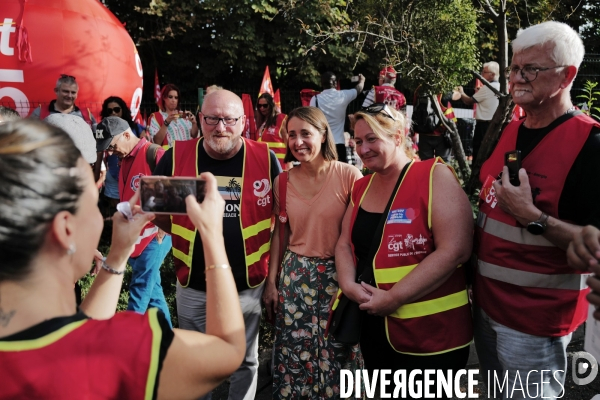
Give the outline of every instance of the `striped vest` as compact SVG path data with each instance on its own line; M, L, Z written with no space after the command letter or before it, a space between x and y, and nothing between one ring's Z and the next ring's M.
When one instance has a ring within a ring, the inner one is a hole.
M267 276L270 245L270 233L273 196L271 187L270 164L271 159L269 149L265 144L243 138L244 163L240 203L240 221L244 245L247 283L249 288L258 287ZM174 261L177 278L181 286L187 287L190 281L194 243L196 236L196 228L186 215L171 215L172 226L171 231L172 236ZM198 159L198 146L202 146L202 138L198 138L187 141L175 141L173 147L173 176L199 176L201 171L197 171ZM256 188L267 188L266 193L256 191Z
M511 216L502 211L497 205L491 192L480 204L477 222L475 247L478 260L474 292L476 302L493 320L518 331L537 336L564 336L575 330L586 319L587 313L585 274L568 266L565 251L555 246L543 236L532 235ZM522 161L522 167L527 171L533 195L535 206L550 216L558 219L558 205L568 173L587 139L592 128L598 125L590 118L582 114L573 117L561 124L545 136L539 144ZM521 120L512 122L506 127L494 152L481 168L480 179L482 183L490 175L495 178L502 170L504 163L504 154L515 149Z

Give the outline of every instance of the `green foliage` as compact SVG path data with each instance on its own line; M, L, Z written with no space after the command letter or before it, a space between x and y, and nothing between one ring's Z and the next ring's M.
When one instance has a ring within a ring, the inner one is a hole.
M584 83L583 94L576 96L586 101L580 107L583 112L591 116L598 118L600 118L600 107L594 106L600 95L600 91L594 90L598 86L598 82L592 82L588 80ZM596 111L596 113L593 112Z

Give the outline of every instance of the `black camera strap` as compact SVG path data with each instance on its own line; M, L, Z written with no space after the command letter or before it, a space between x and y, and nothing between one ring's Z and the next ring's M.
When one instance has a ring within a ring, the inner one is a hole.
M368 256L363 261L359 260L358 264L362 265L364 264L361 275L357 277L357 283L364 282L370 285L374 285L373 278L374 277L372 265L374 258L377 252L387 218L394 199L401 183L409 167L413 161L411 161L403 167L387 205L380 219L379 224L376 230L370 247ZM359 270L358 265L357 266L357 270Z

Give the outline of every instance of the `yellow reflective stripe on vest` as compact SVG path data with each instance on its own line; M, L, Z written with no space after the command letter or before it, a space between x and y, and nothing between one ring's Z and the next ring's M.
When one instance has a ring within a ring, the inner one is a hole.
M286 144L285 143L275 142L266 142L269 148L286 148Z
M427 316L439 313L460 307L464 305L468 304L467 290L464 290L459 292L435 299L419 302L407 304L404 305L391 314L390 317L405 319Z
M179 236L188 241L191 242L195 239L195 231L190 230L180 225L174 224L172 224L171 231L172 234Z
M396 267L395 268L375 269L374 273L377 284L382 284L397 283L417 267L418 264L413 264L415 265Z
M277 159L284 159L286 154L279 153L275 153Z
M270 251L270 241L262 245L257 252L250 254L246 256L246 266L249 266L259 261L264 254Z
M488 217L486 213L479 211L477 219L477 226L483 230L486 233L512 243L527 245L549 247L556 247L551 242L541 235L534 235L528 232L526 228L519 228Z
M551 289L580 290L587 288L586 278L591 274L544 274L508 268L478 260L478 273L484 277L523 287L531 287Z
M165 151L169 149L170 147L168 144L167 145L163 145L161 146Z
M243 239L245 240L251 237L256 235L260 232L266 229L270 229L271 225L271 220L270 218L259 222L251 226L247 227L243 229L242 230Z
M192 257L175 248L176 247L172 247L173 257L174 257L180 260L187 266L191 268L192 262Z
M174 257L180 260L187 266L191 268L192 262L192 257L191 252L193 248L193 241L194 243L196 233L180 225L172 224L171 231L172 234L180 237L186 240L190 243L190 254L186 254L180 250L172 246L173 257Z

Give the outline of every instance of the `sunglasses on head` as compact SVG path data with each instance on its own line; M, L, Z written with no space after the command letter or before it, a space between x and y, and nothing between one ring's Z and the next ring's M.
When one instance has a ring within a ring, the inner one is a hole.
M65 74L61 74L60 77L61 79L68 78L73 79L71 80L76 80L76 78L74 76Z
M363 107L361 111L370 114L376 114L383 113L383 115L395 121L396 121L394 117L392 115L391 110L388 106L387 104L381 103L375 103L367 107Z
M267 108L270 106L267 104L259 104L261 103L257 104L257 108Z
M111 108L107 108L107 112L110 114L114 113L115 114L119 114L121 111L122 110L121 107L117 106L118 107Z

